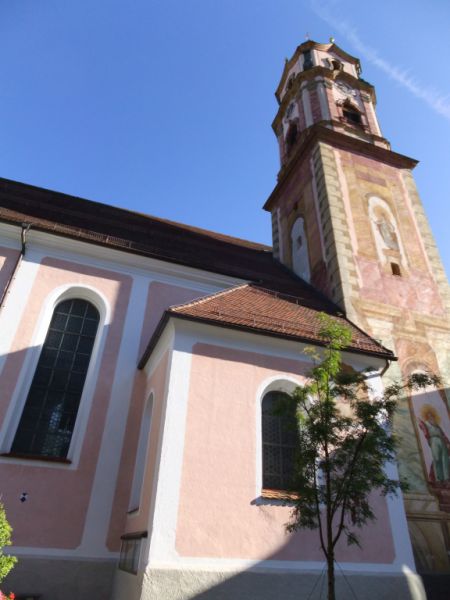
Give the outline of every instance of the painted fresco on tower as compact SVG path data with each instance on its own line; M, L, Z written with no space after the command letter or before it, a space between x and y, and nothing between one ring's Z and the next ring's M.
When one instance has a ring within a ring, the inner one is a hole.
M436 389L430 389L423 393L415 394L412 398L412 406L418 431L421 451L427 480L429 484L435 491L450 492L450 422L449 413L445 402L441 396L441 392ZM450 507L440 507L450 511Z

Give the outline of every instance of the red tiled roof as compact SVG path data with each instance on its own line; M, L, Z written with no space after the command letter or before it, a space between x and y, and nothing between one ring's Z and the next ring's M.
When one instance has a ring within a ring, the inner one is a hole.
M0 178L0 221L18 225L28 223L35 229L164 261L176 263L253 282L253 285L240 286L170 310L171 316L194 319L271 335L319 342L317 314L323 312L339 317L339 308L322 294L275 260L268 246L196 228L17 182ZM353 325L354 335L351 350L392 357L392 354Z
M323 344L323 340L319 334L322 325L319 318L320 312L316 307L305 306L302 298L277 292L254 284L245 284L180 305L169 308L166 312L166 319L171 316L268 335L319 344ZM351 329L353 339L347 350L393 359L392 353L358 328L335 310L332 317ZM148 358L162 330L158 329L151 341L140 363L142 367Z

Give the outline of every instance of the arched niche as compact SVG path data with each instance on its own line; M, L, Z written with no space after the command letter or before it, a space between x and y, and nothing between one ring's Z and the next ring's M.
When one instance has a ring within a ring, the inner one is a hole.
M310 263L307 239L304 220L302 217L298 217L292 225L290 236L291 246L291 250L292 268L295 273L307 282L310 282Z
M368 203L369 217L376 248L380 263L388 271L392 274L399 276L403 275L403 271L407 266L406 258L397 222L388 203L384 200L376 196L369 196Z

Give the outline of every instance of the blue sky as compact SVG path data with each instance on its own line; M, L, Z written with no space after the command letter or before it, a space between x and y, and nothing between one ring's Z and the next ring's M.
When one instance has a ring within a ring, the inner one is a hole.
M420 160L415 177L448 273L450 269L450 34L450 3L446 0L407 0L362 2L353 0L76 0L18 0L0 2L0 176L33 184L270 244L270 218L261 208L275 184L279 157L271 125L276 109L274 94L285 60L308 33L313 40L326 42L332 34L343 49L361 58L364 78L376 86L379 117L383 132L395 150Z

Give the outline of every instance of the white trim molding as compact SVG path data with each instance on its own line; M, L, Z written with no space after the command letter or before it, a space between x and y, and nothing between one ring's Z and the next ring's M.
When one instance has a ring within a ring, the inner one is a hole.
M56 468L77 469L83 439L86 431L87 423L99 370L100 362L111 317L111 309L109 303L102 293L91 286L76 284L66 284L51 291L45 300L35 327L29 348L26 353L13 395L11 399L3 422L0 429L0 452L8 452L11 448L24 407L28 393L55 308L60 302L73 298L80 298L91 302L99 311L100 319L80 402L76 420L67 457L71 462L70 464L56 463L52 464L45 461L33 461L33 466L42 466ZM18 459L14 462L30 465L29 461ZM0 458L0 462L10 462L10 458Z

